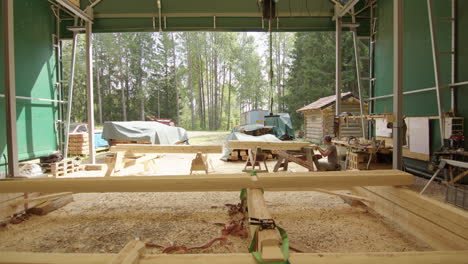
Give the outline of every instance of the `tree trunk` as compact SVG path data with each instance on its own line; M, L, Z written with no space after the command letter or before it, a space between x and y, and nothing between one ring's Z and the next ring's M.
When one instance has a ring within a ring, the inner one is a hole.
M199 60L199 103L201 120L200 125L202 129L206 129L205 107L204 98L203 76L203 67L201 58L201 54L200 53L198 58Z
M102 106L102 101L100 85L100 72L98 69L97 74L97 85L98 103L99 121L100 125L101 124L103 123Z
M194 93L193 86L192 73L193 75L192 66L192 61L190 49L192 48L190 44L190 38L187 34L187 51L188 71L188 76L189 90L189 95L191 114L191 130L195 130L195 118L194 99Z
M140 106L141 120L144 121L145 121L145 101L144 97L141 97L140 102Z
M127 121L126 103L125 88L124 83L122 80L120 84L121 88L121 94L122 112L122 117L123 121Z
M227 128L228 132L230 130L231 116L231 67L230 65L229 72L229 76L228 93L228 110L227 117L228 115L227 122Z
M172 42L173 52L173 59L174 77L174 86L176 97L176 112L177 110L176 119L176 123L179 127L180 125L180 118L179 99L179 93L177 79L176 57L176 45L175 41L174 36L175 33L171 33Z

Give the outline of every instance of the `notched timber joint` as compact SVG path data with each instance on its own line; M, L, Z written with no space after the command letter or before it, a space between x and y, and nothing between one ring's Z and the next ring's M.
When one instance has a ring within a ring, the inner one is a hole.
M262 219L251 217L249 217L249 224L259 226L259 231L265 230L268 229L276 229L276 225L274 220L272 219Z

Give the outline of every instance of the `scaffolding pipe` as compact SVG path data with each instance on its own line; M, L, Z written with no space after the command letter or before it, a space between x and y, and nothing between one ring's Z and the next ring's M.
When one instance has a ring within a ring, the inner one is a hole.
M13 0L2 0L2 33L3 51L5 96L6 118L6 135L7 143L8 165L8 173L7 177L14 177L19 175L18 157L17 134L16 104L15 77L14 40L14 23Z
M427 0L427 4L429 21L431 41L433 60L434 73L436 90L437 98L437 103L439 119L439 124L440 136L441 146L445 145L444 144L444 130L443 125L444 121L443 116L441 93L441 87L439 71L439 57L437 53L438 51L436 39L436 34L434 24L434 20L432 11L433 9L433 0Z
M352 29L352 30L354 46L354 51L356 67L356 74L358 87L358 91L360 106L361 123L362 133L362 137L365 138L365 125L363 107L363 99L361 89L361 82L360 67L358 45L357 33L355 28Z
M87 104L88 108L88 127L89 149L90 163L94 165L96 161L95 157L94 140L94 103L93 80L93 69L92 46L92 23L87 21L86 24L86 57L87 79L87 86L88 100ZM92 12L91 8L88 12Z
M452 20L451 21L452 25L451 26L451 78L451 83L455 83L456 81L456 0L452 0L451 3ZM451 109L452 113L456 113L456 92L454 86L450 87L451 97Z
M342 66L341 55L342 55L341 50L341 37L342 29L341 25L342 19L338 15L340 9L339 9L338 5L335 5L336 27L336 82L336 86L335 88L336 92L336 96L335 113L337 117L341 112L341 76L341 70Z
M78 32L74 31L73 34L72 52L71 57L71 63L70 78L69 83L68 96L67 101L68 99L67 110L67 117L65 134L65 144L63 156L67 156L68 154L69 138L69 132L71 119L71 115L73 98L74 78L75 68L76 56L76 52L77 40Z
M394 53L393 66L393 86L394 91L393 104L393 109L395 120L393 123L393 169L401 170L403 165L402 156L402 135L403 113L403 71L403 14L404 16L403 7L403 0L393 0L393 42Z

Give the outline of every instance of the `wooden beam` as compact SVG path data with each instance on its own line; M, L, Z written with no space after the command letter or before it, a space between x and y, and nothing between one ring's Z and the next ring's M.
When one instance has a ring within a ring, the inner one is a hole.
M464 237L466 239L468 239L468 211L456 207L446 203L440 202L405 188L383 187L367 187L367 189L373 191L399 205L435 223L452 232Z
M465 264L468 257L468 250L462 251L434 251L412 252L389 252L347 253L290 253L290 263L341 264L350 263L369 264L373 264L377 263L382 264L408 263L415 264L441 263L460 264ZM55 264L102 264L107 263L118 254L60 253L43 253L21 252L0 252L0 264L40 264L44 263ZM209 263L232 264L258 264L251 254L243 253L235 253L233 254L170 254L148 255L141 258L139 262L141 264L203 264Z
M40 202L49 200L73 194L70 192L65 192L63 193L58 193L47 195L45 195L37 197L24 199L22 200L16 201L10 205L10 206L14 207L20 205L31 202Z
M110 148L110 152L126 151L130 151L134 153L142 153L140 154L149 153L193 153L195 154L199 152L206 154L209 153L222 153L223 147L222 145L156 145L134 144L118 144Z
M47 201L33 207L27 210L27 212L32 214L39 215L44 215L56 210L74 201L72 194L67 196L59 197L59 198L52 200Z
M261 253L262 260L266 262L279 262L285 260L280 247L281 242L278 231L275 227L275 229L269 229L259 230L257 233L257 240L256 245L257 251ZM247 191L247 196L248 214L249 218L264 219L272 219L272 218L266 206L265 199L264 201L263 193L261 189L250 189L250 187ZM253 225L249 225L250 234L250 238L253 239L255 233L259 226Z
M263 150L300 150L304 147L310 146L311 144L307 142L275 142L253 141L241 141L231 140L229 141L228 142L228 148L231 149L255 149L260 148Z
M409 185L413 183L413 175L404 172L392 170L377 170L373 171L344 171L322 172L310 172L294 173L290 172L272 173L257 173L258 181L253 181L248 173L228 174L212 174L165 176L137 176L115 177L86 177L49 179L45 178L29 179L9 179L0 181L0 193L25 192L43 192L47 193L62 192L86 193L95 192L192 192L215 191L238 191L244 188L263 188L269 191L310 191L316 188L321 188L334 190L347 189L354 186L375 186L398 185Z
M324 189L314 189L314 191L323 193L338 196L344 198L349 198L347 199L355 200L363 202L372 202L372 201L364 197L353 195L346 194L340 193L335 192L326 190Z
M410 206L409 201L403 202L403 200L393 196L389 196L380 190L367 187L356 187L352 189L358 194L374 201L372 204L367 204L370 208L390 221L398 225L405 231L411 234L437 250L464 250L468 249L468 240L446 228L448 226L443 223L444 219L437 217L435 213L425 213L423 208L418 208L414 203ZM420 200L417 202L428 205ZM468 220L464 218L464 223Z
M135 264L139 263L139 260L141 256L145 253L145 243L142 242L138 240L133 240L126 244L126 245L112 260L107 263L110 264Z

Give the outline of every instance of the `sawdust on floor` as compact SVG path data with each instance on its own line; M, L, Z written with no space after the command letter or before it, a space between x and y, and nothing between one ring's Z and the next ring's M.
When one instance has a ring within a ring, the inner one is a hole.
M67 252L91 253L118 252L130 240L136 238L167 246L200 246L220 235L222 227L212 224L218 222L226 223L231 219L224 204L239 202L239 193L126 193L74 194L75 202L45 216L33 216L28 220L18 225L10 225L0 230L0 250L44 252ZM307 252L362 252L430 250L430 247L408 235L399 232L397 227L388 224L380 218L362 210L348 206L339 197L313 192L277 192L265 194L267 205L278 224L287 230L292 243ZM189 253L246 253L251 240L230 236L226 244L215 243L211 248L193 250ZM151 248L148 253L161 253L161 249Z
M120 251L126 243L135 238L167 246L200 246L221 235L222 227L213 223L227 223L232 219L225 204L237 204L239 200L239 193L231 192L211 192L201 193L107 193L73 194L75 201L56 211L44 216L32 216L25 222L0 228L0 250L69 253L115 253ZM388 223L382 217L370 213L362 209L349 206L340 197L314 192L265 192L265 198L267 206L278 225L285 228L293 245L307 252L391 252L432 250L428 245L399 230L398 226ZM138 166L122 172L122 175L165 175L188 174L190 162L194 155L182 154L170 154L156 160L158 171L140 173ZM250 240L228 235L228 241L223 245L217 242L207 249L195 249L187 253L247 253ZM233 173L242 171L243 162L224 162L219 160L220 155L210 155L215 173ZM103 175L103 172L78 172L69 177L95 176ZM290 171L307 171L302 167L290 163ZM162 253L162 248L149 248L148 253ZM268 162L268 166L272 168L275 162Z

